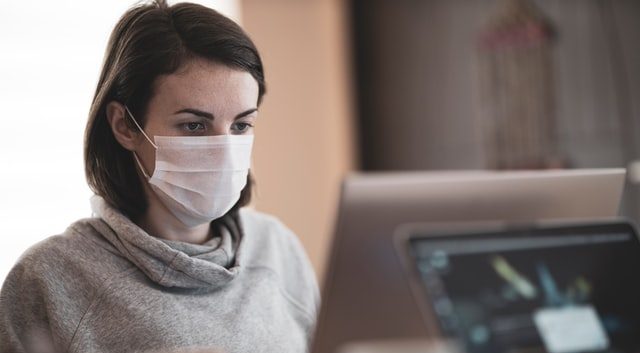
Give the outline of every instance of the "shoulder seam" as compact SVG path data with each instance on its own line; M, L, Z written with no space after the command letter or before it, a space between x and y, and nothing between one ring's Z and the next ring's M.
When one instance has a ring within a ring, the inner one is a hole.
M127 275L137 269L136 267L132 266L131 268L124 270L116 275L112 276L105 281L105 285L102 286L96 293L85 311L82 315L79 321L67 346L66 352L70 353L73 344L78 331L84 320L91 310L100 300L104 295L109 288L114 278L119 278L119 277Z

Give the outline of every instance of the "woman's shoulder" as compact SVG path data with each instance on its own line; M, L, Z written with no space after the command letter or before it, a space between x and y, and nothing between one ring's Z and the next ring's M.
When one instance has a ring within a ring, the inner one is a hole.
M280 219L270 214L265 213L251 208L246 207L239 210L241 219L243 222L243 226L254 226L263 228L267 230L280 231L287 228Z
M74 254L82 253L75 235L69 233L69 228L61 234L50 236L29 247L18 259L4 280L0 297L3 302L14 302L18 298L22 298L22 304L35 308L52 299L46 299L59 292L63 297L74 291L68 284L77 283L79 276L75 272L78 265L73 259ZM10 310L3 306L0 311ZM29 293L28 297L22 297L24 293Z
M60 280L67 277L82 277L80 273L92 269L86 264L103 262L103 266L109 267L103 261L106 254L110 254L107 244L97 236L91 225L97 219L83 219L72 223L64 232L46 238L29 247L18 259L10 273L14 276L19 276L23 281L43 279L50 281ZM90 273L86 277L91 277L99 274Z
M315 317L320 298L315 272L301 243L296 234L275 216L267 214L251 209L242 209L240 214L243 226L245 241L249 241L241 252L245 252L241 256L245 267L253 268L267 268L277 275L288 298L297 306L301 308L311 317Z
M244 208L240 212L240 217L244 235L252 243L263 249L266 247L274 246L286 251L291 255L297 257L303 257L302 261L307 259L304 249L297 235L278 218L275 216L252 209Z
M12 331L2 330L9 327L21 336L32 334L32 329L42 329L50 325L55 326L59 333L63 336L63 340L69 339L86 311L106 281L110 264L103 261L107 252L91 239L95 234L90 231L90 220L80 220L72 224L61 234L50 236L29 247L19 258L4 280L0 294L0 342Z
M76 235L67 230L60 234L49 236L42 240L30 246L19 258L15 267L22 267L29 270L28 272L36 274L39 273L46 273L55 268L56 264L64 261L73 256L79 246Z

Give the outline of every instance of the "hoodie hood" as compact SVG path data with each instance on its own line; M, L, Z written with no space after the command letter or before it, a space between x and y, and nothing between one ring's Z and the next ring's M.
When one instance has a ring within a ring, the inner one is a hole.
M128 259L154 282L164 287L199 288L217 289L226 285L238 275L240 267L236 250L242 237L239 225L230 217L220 222L221 226L216 229L217 236L202 244L193 244L184 242L165 240L151 236L99 196L92 196L91 203L93 213L101 219L91 223L100 234L120 252L122 256Z

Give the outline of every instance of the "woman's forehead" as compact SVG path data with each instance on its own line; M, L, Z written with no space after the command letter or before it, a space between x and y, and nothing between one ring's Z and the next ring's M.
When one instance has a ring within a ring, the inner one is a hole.
M208 109L220 110L226 107L230 109L248 109L256 106L258 97L258 84L249 72L239 70L214 62L202 60L193 61L174 73L160 76L155 82L154 93L151 104L163 103L172 107Z

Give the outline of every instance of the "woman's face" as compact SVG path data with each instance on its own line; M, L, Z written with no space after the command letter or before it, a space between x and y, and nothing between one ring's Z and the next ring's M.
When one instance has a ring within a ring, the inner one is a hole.
M231 68L222 64L197 58L191 61L175 73L158 77L154 86L154 94L148 105L144 131L153 141L153 136L201 136L224 135L252 135L255 122L257 117L258 85L255 79L247 72ZM150 176L155 167L155 150L141 133L135 143L135 151Z

